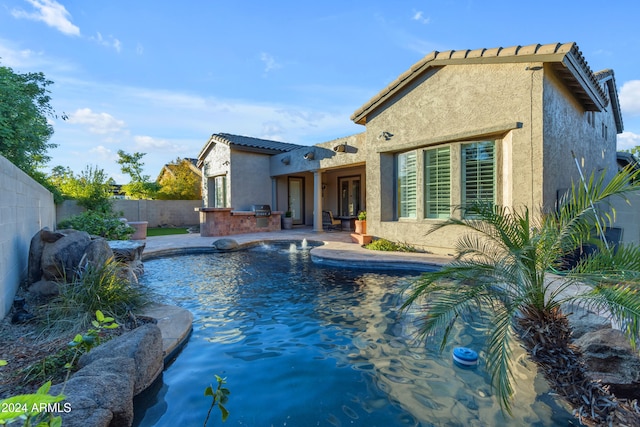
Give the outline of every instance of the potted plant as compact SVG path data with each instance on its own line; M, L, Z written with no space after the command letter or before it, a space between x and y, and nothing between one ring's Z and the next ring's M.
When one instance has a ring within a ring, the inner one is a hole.
M285 213L283 218L282 219L282 228L285 229L291 229L292 227L292 213L290 209L288 209Z
M366 234L366 211L362 211L358 214L358 218L355 222L355 232L359 234L364 235Z

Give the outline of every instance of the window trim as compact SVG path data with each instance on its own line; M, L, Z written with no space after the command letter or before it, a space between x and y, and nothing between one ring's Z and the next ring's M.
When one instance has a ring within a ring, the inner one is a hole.
M418 160L417 151L414 150L396 154L396 171L395 175L396 181L396 185L395 189L396 195L396 215L397 219L417 219L418 183ZM412 176L406 172L413 172ZM402 191L404 189L407 191Z

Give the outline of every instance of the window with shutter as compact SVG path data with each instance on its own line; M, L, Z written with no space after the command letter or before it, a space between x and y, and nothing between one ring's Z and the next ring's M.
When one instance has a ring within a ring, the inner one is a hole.
M449 218L451 209L451 179L450 150L449 146L425 151L425 171L424 175L425 187L425 216L428 218Z
M463 205L468 205L476 203L495 203L495 152L493 140L462 145L463 196L462 201Z
M416 198L417 192L417 156L415 150L414 152L402 153L397 155L397 214L399 218L416 218L417 206Z

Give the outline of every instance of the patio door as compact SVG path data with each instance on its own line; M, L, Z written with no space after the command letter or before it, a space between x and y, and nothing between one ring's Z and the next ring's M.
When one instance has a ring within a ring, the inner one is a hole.
M352 176L348 177L339 177L339 184L340 193L339 204L339 215L341 216L350 217L357 216L361 209L361 193L360 176Z
M293 224L297 225L304 224L304 178L298 177L288 177L288 204L292 214Z

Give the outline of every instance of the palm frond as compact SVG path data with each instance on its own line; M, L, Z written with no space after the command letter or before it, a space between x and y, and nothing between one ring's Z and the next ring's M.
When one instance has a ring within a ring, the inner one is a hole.
M621 329L629 339L634 348L640 335L640 295L638 289L627 285L605 285L594 286L590 292L576 296L573 300L587 308L596 312L609 313L613 320L620 325Z
M498 396L501 407L511 415L511 398L513 394L513 384L515 380L512 370L511 346L513 337L512 322L514 313L506 306L502 306L502 308L494 312L493 321L493 327L490 333L490 337L487 349L487 368L491 376L491 380Z

